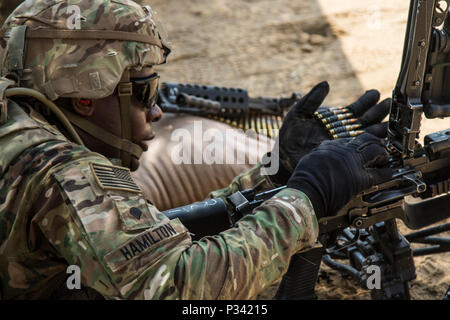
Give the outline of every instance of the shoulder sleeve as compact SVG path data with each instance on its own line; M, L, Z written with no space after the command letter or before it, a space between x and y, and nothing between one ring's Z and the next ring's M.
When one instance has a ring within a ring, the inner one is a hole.
M128 179L127 173L103 160L89 158L69 163L52 174L51 183L39 200L43 205L35 220L44 235L56 250L67 262L80 267L83 284L94 289L107 298L114 299L240 299L252 298L268 285L279 279L286 270L292 254L311 245L317 237L317 224L310 202L303 193L290 189L284 190L255 210L254 214L243 219L234 228L193 243L186 228L177 220L169 220L149 202L145 200ZM120 182L127 188L118 188ZM107 174L108 169L118 172ZM95 165L102 169L95 170Z
M177 257L192 243L187 229L177 220L170 220L161 213L149 202L144 199L139 189L130 179L129 173L126 169L112 166L107 161L93 157L69 163L52 174L52 182L40 200L43 204L42 209L35 219L44 235L57 251L69 264L80 266L83 284L94 289L107 298L119 299L148 298L175 298L173 278L164 278L157 284L153 277L162 266L175 266ZM153 278L152 289L148 289Z
M245 217L238 222L236 226L213 237L206 237L185 251L178 263L180 272L178 285L182 297L186 299L253 299L265 288L279 280L288 268L291 256L297 252L311 248L314 244L318 235L318 224L311 204L306 195L299 191L292 189L285 189L254 210L253 214Z

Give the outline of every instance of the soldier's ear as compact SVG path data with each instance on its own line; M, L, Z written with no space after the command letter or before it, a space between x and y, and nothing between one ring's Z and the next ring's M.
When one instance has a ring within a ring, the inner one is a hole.
M92 100L88 99L84 99L72 98L71 100L73 109L76 113L80 115L85 117L89 117L93 114L95 109L95 105Z

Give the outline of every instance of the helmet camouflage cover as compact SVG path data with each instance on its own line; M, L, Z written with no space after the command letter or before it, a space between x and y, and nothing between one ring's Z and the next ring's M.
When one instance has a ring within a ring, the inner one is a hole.
M112 94L120 81L124 71L133 68L139 70L143 67L165 63L170 49L161 33L160 25L156 22L153 11L149 6L143 7L132 1L126 0L26 0L7 19L2 29L2 37L0 49L1 73L3 77L12 71L20 76L21 86L37 90L43 93L52 101L62 97L100 99Z

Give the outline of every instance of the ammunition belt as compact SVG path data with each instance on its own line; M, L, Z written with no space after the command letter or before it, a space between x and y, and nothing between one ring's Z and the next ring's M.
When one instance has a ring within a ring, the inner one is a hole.
M345 107L334 107L332 108L321 108L314 113L314 117L320 122L327 131L332 139L346 138L350 137L354 137L359 135L365 132L362 128L363 126L355 116L351 110Z
M214 115L207 116L211 119L227 124L236 128L241 129L245 132L251 130L259 134L264 135L270 138L276 138L284 120L283 116L272 115L261 112L249 112L238 116Z

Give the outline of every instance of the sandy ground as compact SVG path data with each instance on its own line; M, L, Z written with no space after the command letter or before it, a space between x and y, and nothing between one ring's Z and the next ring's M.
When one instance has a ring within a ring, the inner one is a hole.
M395 0L382 2L374 0L276 0L152 0L151 4L163 22L175 49L168 64L158 69L164 81L189 82L247 88L252 96L262 95L269 96L290 95L293 91L307 92L317 81L328 80L331 86L331 91L326 101L327 105L342 105L350 103L366 90L373 88L379 89L383 98L390 96L398 74L409 2L404 0ZM411 283L412 299L441 299L450 282L450 253L416 259L417 279ZM369 299L371 295L328 268L322 268L329 276L327 281L321 280L317 288L318 299ZM424 120L422 135L450 127L449 120ZM273 295L275 286L265 291L260 298L265 299ZM11 1L2 0L3 6Z

